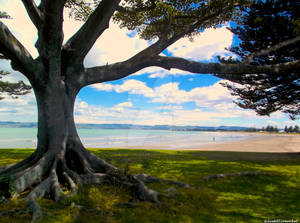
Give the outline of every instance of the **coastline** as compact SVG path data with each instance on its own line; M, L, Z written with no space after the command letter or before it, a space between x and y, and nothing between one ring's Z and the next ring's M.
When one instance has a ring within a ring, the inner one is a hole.
M179 134L171 135L171 138L167 133L161 136L155 132L143 132L143 135L139 130L138 133L125 131L120 134L110 134L102 136L100 143L98 143L97 138L94 142L95 131L90 139L88 133L85 137L81 137L86 148L109 148L132 149L144 149L189 151L224 151L249 152L284 153L300 153L300 134L271 133L261 132L242 132L238 131L214 132L204 132L204 134ZM6 137L11 140L14 140L15 146L4 146L2 145L0 149L7 148L35 148L33 140L29 140L33 137L33 132L25 132L27 133L25 138L16 139L13 137ZM84 142L85 138L92 141ZM99 134L103 134L101 131Z
M199 141L199 145L187 145L179 149L173 148L177 150L204 151L220 151L251 152L259 152L282 153L295 153L300 152L300 135L277 134L255 133L250 133L253 137L241 140L236 141L224 142L216 142L208 144L201 144ZM166 144L158 144L140 146L133 147L131 148L147 149L162 149L165 147L170 147L167 149L172 149L172 143Z

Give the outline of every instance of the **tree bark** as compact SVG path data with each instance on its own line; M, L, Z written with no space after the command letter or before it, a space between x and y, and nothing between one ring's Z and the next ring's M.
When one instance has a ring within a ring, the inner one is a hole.
M147 201L158 202L156 192L146 187L142 180L115 167L86 150L83 145L77 132L74 120L74 107L76 96L80 90L70 85L66 86L63 80L55 79L45 81L46 85L38 84L32 83L36 98L38 109L38 141L37 148L31 156L24 160L0 172L0 179L4 177L8 177L13 181L14 197L27 190L31 190L27 197L28 203L34 219L41 217L41 209L36 199L49 195L55 200L60 199L65 194L59 185L66 183L71 191L76 192L77 185L88 184L110 184L117 185L128 188L138 199Z

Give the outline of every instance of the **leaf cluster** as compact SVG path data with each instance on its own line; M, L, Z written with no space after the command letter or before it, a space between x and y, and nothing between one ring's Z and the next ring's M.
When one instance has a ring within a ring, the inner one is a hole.
M22 81L16 82L18 83L13 83L5 81L1 81L2 77L1 76L3 75L7 75L8 73L0 70L0 100L4 98L4 97L1 96L2 93L7 93L14 98L18 98L18 96L27 94L31 92L31 86L30 86L26 84Z
M67 0L65 6L65 7L69 9L69 16L74 19L80 21L86 21L89 16L93 11L94 8L99 4L99 0L93 0L89 1L83 0Z
M0 18L3 19L11 19L11 18L6 12L0 11Z
M191 37L201 32L203 29L211 27L216 27L221 24L230 20L235 10L237 5L242 5L247 3L249 1L227 0L171 0L173 1L165 0L148 1L138 0L125 0L123 3L124 10L117 12L114 16L114 21L119 23L121 27L125 27L131 30L136 30L142 39L151 40L157 38L161 38L166 35L169 38L175 35L179 35ZM154 3L156 7L151 7Z
M1 80L3 77L4 76L11 74L10 73L6 71L0 69L0 100L4 98L2 95L4 94L2 93L6 93L14 98L18 98L18 96L27 94L31 92L31 86L30 86L26 84L22 81L16 82L18 83L13 83L5 81L1 81ZM2 55L0 54L0 59L7 59Z

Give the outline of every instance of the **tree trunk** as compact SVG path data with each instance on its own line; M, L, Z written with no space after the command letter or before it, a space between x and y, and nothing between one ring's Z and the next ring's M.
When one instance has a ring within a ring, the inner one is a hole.
M35 198L43 197L49 195L55 200L61 198L64 193L60 186L62 184L67 184L72 192L76 192L77 185L88 184L110 184L117 185L129 188L138 199L148 201L157 202L157 193L147 188L141 180L115 167L101 159L85 149L77 133L73 115L76 96L78 91L69 86L66 88L63 82L61 84L53 85L47 84L46 88L34 88L37 101L38 111L38 139L37 148L33 154L28 158L0 172L0 178L4 177L8 177L13 180L14 191L16 196L26 190L32 190L28 195L29 206L32 210L34 218L41 216L41 210Z

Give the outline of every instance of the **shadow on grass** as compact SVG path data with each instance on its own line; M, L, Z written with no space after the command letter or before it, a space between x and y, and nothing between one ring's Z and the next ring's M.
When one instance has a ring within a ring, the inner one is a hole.
M129 167L130 173L145 173L159 177L181 181L192 184L193 189L176 188L171 194L164 192L172 186L165 183L156 183L148 186L164 194L160 196L163 206L140 202L132 198L127 191L121 188L105 186L88 186L79 188L79 194L58 203L46 200L40 201L46 214L42 222L144 222L236 222L262 222L267 219L280 219L287 220L292 219L300 221L300 153L252 153L230 152L182 151L103 149L91 149L95 154L121 168ZM212 174L240 172L245 171L262 171L268 173L267 175L231 177L206 181L202 178ZM0 158L7 161L24 158L30 154L33 150L0 150ZM12 215L15 222L23 222L18 216ZM0 217L0 222L6 222L4 217ZM0 209L6 209L5 205L1 204ZM126 205L128 202L136 205ZM164 196L173 194L175 196Z

